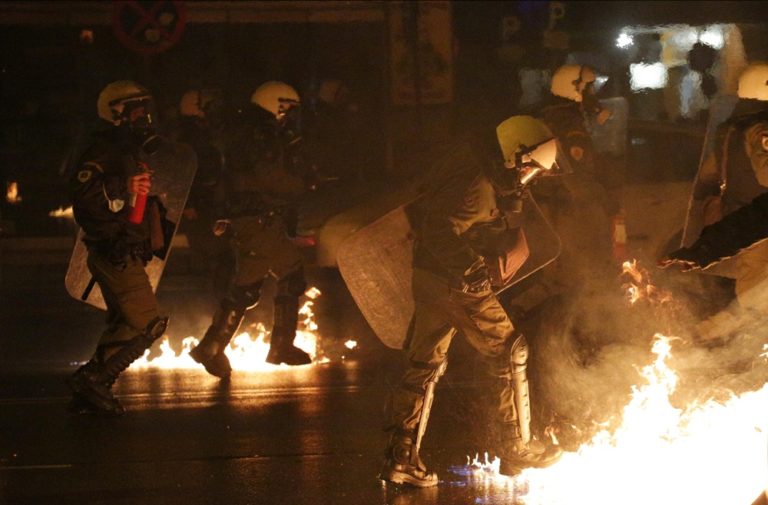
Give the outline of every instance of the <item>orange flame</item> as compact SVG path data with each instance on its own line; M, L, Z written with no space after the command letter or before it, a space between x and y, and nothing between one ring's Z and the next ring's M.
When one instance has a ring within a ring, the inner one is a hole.
M628 280L622 285L626 291L629 304L633 305L641 299L645 299L654 305L662 305L672 301L672 295L668 291L660 289L651 283L650 275L647 270L639 267L636 258L632 260L623 262L621 275Z
M10 204L16 204L22 201L22 199L19 193L19 189L17 181L12 181L7 183L6 201Z
M48 213L49 216L55 218L74 219L73 208L72 206L66 207L68 208L60 207L57 209L53 210Z
M268 337L269 333L261 322L251 326L250 330L238 334L224 351L235 371L269 371L289 366L287 365L273 365L265 362L269 349ZM143 357L137 360L131 365L131 369L159 368L164 369L203 369L202 365L194 361L189 355L189 351L198 344L198 339L191 336L185 338L182 342L182 348L179 354L171 347L167 335L160 344L159 355L149 360L150 351L146 352ZM315 299L322 294L317 288L313 287L305 292L307 299L299 310L299 326L294 343L298 347L310 355L314 364L327 362L327 358L318 358L318 329L312 308Z
M618 503L636 504L657 503L661 504L692 503L711 505L730 503L749 503L765 488L767 468L765 458L767 438L764 428L768 414L768 387L732 398L724 404L712 401L682 409L674 407L669 400L677 385L677 375L665 364L671 353L671 339L657 334L653 346L655 360L640 371L646 384L634 388L631 400L623 410L621 426L613 432L601 431L575 452L565 454L559 462L547 469L530 469L513 479L500 475L498 457L491 461L477 457L468 464L474 475L507 492L514 503L521 499L528 505L606 505Z

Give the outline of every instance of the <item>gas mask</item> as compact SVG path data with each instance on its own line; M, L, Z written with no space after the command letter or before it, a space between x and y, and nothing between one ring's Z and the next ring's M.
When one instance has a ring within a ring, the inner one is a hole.
M154 102L150 97L141 97L141 98L125 100L122 103L122 110L120 113L121 120L120 125L125 127L139 144L143 144L156 134L156 127L155 122L156 114Z
M497 191L500 206L505 210L515 212L520 212L527 187L537 178L543 176L555 175L557 168L555 161L557 154L557 143L555 138L551 138L530 147L521 144L516 154L514 162L492 162L490 178Z
M599 125L603 125L611 116L611 111L602 107L597 96L597 87L594 81L587 84L583 92L581 106L583 112L588 119L595 122Z

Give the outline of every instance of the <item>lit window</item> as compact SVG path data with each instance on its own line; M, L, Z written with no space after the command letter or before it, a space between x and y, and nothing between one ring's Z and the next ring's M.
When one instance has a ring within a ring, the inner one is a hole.
M665 87L667 83L667 68L661 63L647 64L639 63L630 65L630 83L632 91L638 91L644 89L660 89Z

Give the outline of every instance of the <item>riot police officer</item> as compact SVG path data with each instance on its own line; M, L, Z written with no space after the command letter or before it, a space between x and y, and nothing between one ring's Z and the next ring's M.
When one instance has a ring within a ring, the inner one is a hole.
M93 357L70 377L68 382L74 393L73 405L77 410L119 415L125 411L110 390L121 372L145 352L166 328L167 318L159 315L157 302L144 267L156 251L165 247L159 217L163 210L159 200L149 196L143 216L136 210L140 207L133 203L150 194L152 187L151 173L141 163L142 158L156 150L162 141L155 133L153 98L145 87L131 81L117 81L105 86L97 101L98 116L110 126L85 153L71 179L70 186L75 219L84 232L84 241L88 250L87 268L100 288L107 306L107 328L102 334Z
M703 208L705 216L704 223L710 224L750 203L754 199L768 191L768 83L768 63L754 63L747 66L740 76L738 84L738 101L730 118L718 127L715 139L716 147L704 161L693 191L693 201ZM735 289L738 301L742 308L759 313L765 312L761 296L755 296L754 289L768 279L768 244L762 243L737 255L727 274L735 279ZM698 336L703 340L716 339L722 327L729 326L734 318L730 311L725 310L702 322L697 329Z
M550 170L555 161L557 146L553 135L542 122L529 116L514 116L501 123L496 130L498 141L491 152L480 142L460 142L436 163L431 185L419 204L421 218L414 225L415 236L413 288L415 309L404 347L410 365L397 389L391 394L387 427L391 436L380 478L387 481L425 487L437 485L437 474L428 470L419 457L419 447L426 429L435 384L445 370L447 350L458 330L486 360L492 374L500 379L498 420L502 425L501 472L513 476L528 467L545 467L556 461L561 453L557 447L548 447L532 437L527 375L528 348L525 336L517 330L492 290L488 262L496 253L491 246L504 236L517 235L521 222L520 206L525 193L520 189L537 173Z
M202 258L205 271L212 273L213 291L217 300L221 298L228 287L234 268L234 257L225 237L215 235L213 231L217 220L222 217L225 211L224 164L221 134L224 128L223 119L223 101L220 91L213 89L191 89L184 93L179 104L180 120L176 134L178 140L191 146L197 156L198 166L183 215L180 231L187 236L191 249Z
M581 289L610 271L612 250L611 219L620 212L620 206L613 192L616 178L600 162L593 144L588 126L590 121L606 122L610 112L601 109L595 95L596 72L584 65L562 65L553 75L550 88L551 96L548 104L539 110L538 115L555 135L562 148L557 161L564 173L559 177L539 181L532 191L560 236L562 243L562 254L555 266L545 271L545 283L553 294L566 290Z
M307 188L302 174L301 141L298 129L299 96L293 87L279 81L269 81L258 87L251 96L252 107L245 112L229 140L228 163L227 218L219 222L220 233L227 225L236 258L235 274L213 317L212 322L199 345L189 353L194 359L203 364L208 372L221 378L227 378L231 373L231 366L224 351L244 318L246 311L258 303L262 286L268 276L277 280L277 291L274 301L274 320L267 362L275 364L301 365L310 363L312 358L307 353L293 345L298 323L299 298L306 288L302 253L288 236L294 234L297 221L295 201Z

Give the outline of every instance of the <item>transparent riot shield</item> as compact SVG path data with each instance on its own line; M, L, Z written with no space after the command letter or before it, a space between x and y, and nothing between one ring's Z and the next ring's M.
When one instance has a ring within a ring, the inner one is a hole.
M614 97L600 100L600 104L603 109L610 111L610 117L605 123L601 125L594 120L589 126L594 147L597 152L602 153L607 153L619 157L625 154L627 142L627 131L629 112L629 105L627 99L623 97Z
M337 260L340 272L363 315L382 342L390 348L402 349L414 310L412 287L414 233L412 227L413 204L407 204L396 208L374 222L362 228L344 241L339 249ZM523 229L527 238L529 253L528 259L511 279L496 291L501 292L519 282L556 259L560 252L559 238L531 196L526 202Z
M173 224L173 233L166 237L167 243L164 258L155 257L145 266L152 288L156 290L169 255L169 245L175 233L191 187L197 167L195 154L191 147L184 144L165 140L152 155L143 154L142 160L153 169L152 195L157 195L167 210L166 219ZM78 230L77 238L65 278L65 285L68 292L72 297L101 309L107 308L98 285L94 283L87 266L87 250L82 240L83 230Z

